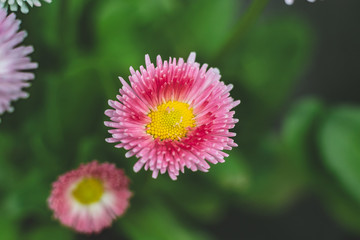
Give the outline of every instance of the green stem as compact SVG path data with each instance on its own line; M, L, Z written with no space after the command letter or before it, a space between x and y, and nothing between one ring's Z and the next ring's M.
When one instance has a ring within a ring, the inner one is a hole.
M59 46L63 50L67 48L63 48L61 47L65 47L66 43L65 39L66 39L67 28L68 10L68 4L67 0L62 0L60 1L60 5L59 24L59 37L60 41Z
M251 4L244 15L239 19L233 30L223 46L214 57L215 62L217 62L236 45L237 45L239 41L243 38L246 32L256 21L261 13L263 11L269 0L253 0Z

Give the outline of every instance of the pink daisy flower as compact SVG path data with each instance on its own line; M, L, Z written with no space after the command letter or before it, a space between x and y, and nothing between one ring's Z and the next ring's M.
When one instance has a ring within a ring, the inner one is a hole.
M123 215L129 204L129 200L131 193L128 188L129 180L121 169L116 169L115 164L104 163L100 164L94 160L93 162L80 166L78 169L70 171L59 177L57 181L53 183L52 191L48 200L49 206L54 212L55 218L59 219L62 224L74 228L76 231L86 233L99 233L102 229L111 225L113 219L119 216Z
M26 32L22 31L18 32L19 28L20 22L13 13L7 16L6 11L0 8L0 115L6 111L11 112L13 109L10 104L11 102L20 98L25 98L29 95L21 89L30 85L27 81L28 81L34 78L34 73L22 72L23 70L34 69L38 67L37 63L33 63L27 55L33 52L33 46L16 46L21 43L26 36Z
M163 62L160 56L157 57L157 66L151 63L149 56L145 56L146 70L142 65L139 72L130 67L130 85L120 77L123 87L119 90L120 94L115 101L109 100L109 105L114 109L106 110L105 114L110 117L110 121L106 121L105 125L112 128L109 132L113 136L105 140L110 143L118 143L115 147L128 150L125 156L130 157L134 155L139 159L134 166L134 171L138 172L141 168L149 169L153 172L152 177L157 178L159 171L162 175L166 171L174 181L179 175L179 171L184 172L185 167L194 171L198 170L207 172L210 167L208 162L215 164L219 162L224 162L224 158L229 155L222 150L230 150L238 145L230 138L237 134L228 131L239 121L233 118L234 112L230 110L241 102L235 101L230 96L229 92L233 86L227 85L220 81L219 69L213 68L207 69L207 64L201 65L195 61L195 53L191 53L186 63L181 57L178 61L174 58Z

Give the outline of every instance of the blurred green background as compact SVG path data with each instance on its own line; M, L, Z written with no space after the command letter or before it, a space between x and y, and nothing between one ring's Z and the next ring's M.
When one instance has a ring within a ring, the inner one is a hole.
M329 240L360 239L360 89L358 68L360 48L359 12L360 1L352 0L343 1L325 0L311 4L302 0L297 0L293 6L286 6L283 1L246 0L56 0L52 3L33 9L26 15L16 13L22 21L21 28L29 32L25 44L34 46L35 51L31 56L40 66L29 92L31 98L14 103L16 112L3 114L0 126L0 240L127 239L141 240L274 239L324 239ZM137 69L144 64L144 55L148 52L153 61L158 53L166 60L169 56L186 58L191 51L197 51L197 61L219 68L224 82L235 86L231 93L234 98L243 101L236 109L236 117L240 120L235 129L238 147L230 152L225 164L212 165L209 173L187 171L174 182L165 174L154 180L149 172L133 173L132 169L135 159L124 159L125 152L104 141L109 135L103 123L108 99L114 99L121 85L117 76L128 77L130 65ZM124 169L131 180L131 189L134 193L128 212L99 235L82 235L62 226L53 218L46 201L51 189L51 184L59 175L94 159L111 162Z

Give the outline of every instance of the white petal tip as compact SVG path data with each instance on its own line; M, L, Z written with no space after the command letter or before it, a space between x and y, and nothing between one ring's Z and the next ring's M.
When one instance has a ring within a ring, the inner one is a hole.
M194 63L196 58L196 53L195 52L191 52L187 60L187 63Z

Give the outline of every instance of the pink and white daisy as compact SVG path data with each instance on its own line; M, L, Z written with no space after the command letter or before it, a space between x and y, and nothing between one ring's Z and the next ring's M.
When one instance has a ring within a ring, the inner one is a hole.
M34 78L34 73L24 72L22 71L25 70L34 69L38 67L37 63L32 62L28 55L33 52L33 46L18 46L26 36L26 32L22 31L18 32L19 28L20 22L13 13L7 16L6 11L0 8L0 115L6 111L12 112L11 102L20 98L25 98L29 95L21 89L30 85L28 81Z
M219 162L224 162L224 158L229 155L222 150L230 150L237 145L230 137L236 136L230 131L238 120L233 118L234 112L230 110L241 102L235 101L230 96L229 92L234 86L226 85L220 80L221 76L218 69L214 68L207 69L207 64L201 65L195 61L195 53L191 53L186 63L182 58L177 59L171 58L167 61L162 61L161 57L157 56L157 66L151 63L149 56L145 56L146 70L142 65L139 72L130 67L131 76L129 76L130 86L124 79L120 77L122 85L116 100L109 100L109 104L113 109L106 110L105 114L110 117L110 121L106 121L105 125L112 128L109 132L113 136L105 140L110 143L118 143L115 147L128 150L125 156L130 157L134 155L139 159L134 166L134 171L137 172L142 168L153 171L152 177L157 178L159 171L162 175L166 171L174 181L179 175L179 171L184 172L185 167L194 171L198 170L207 172L210 167L209 162L215 164Z
M131 193L128 188L129 180L121 169L117 169L114 164L104 163L100 164L94 160L93 162L80 166L78 169L70 171L59 177L57 181L53 183L52 191L48 200L49 206L54 212L55 218L59 219L62 224L74 228L76 231L84 233L98 233L104 228L110 226L113 220L117 217L123 215L129 204L129 200Z

